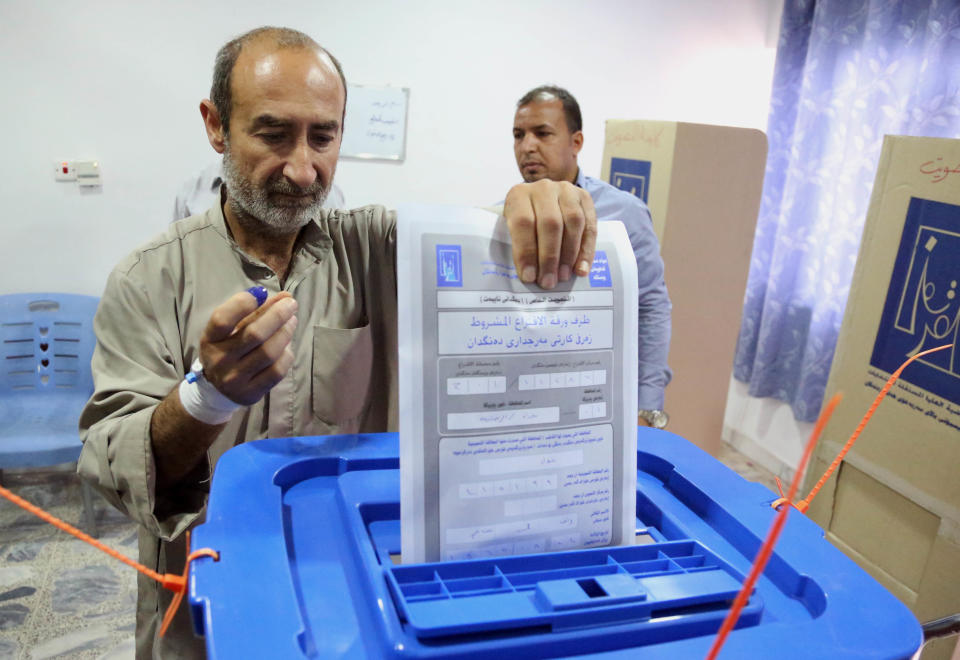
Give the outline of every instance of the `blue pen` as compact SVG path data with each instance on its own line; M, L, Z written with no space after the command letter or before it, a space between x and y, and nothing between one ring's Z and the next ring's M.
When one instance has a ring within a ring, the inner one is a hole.
M261 286L255 286L248 289L247 290L250 294L254 296L257 301L257 306L258 308L264 304L268 297L268 292L265 287Z
M262 286L255 286L247 289L248 294L249 293L256 299L258 308L264 304L268 297L268 292L266 288ZM198 368L192 368L191 371L186 374L185 379L188 383L193 383L197 381L202 371L202 367ZM195 363L199 366L199 358Z

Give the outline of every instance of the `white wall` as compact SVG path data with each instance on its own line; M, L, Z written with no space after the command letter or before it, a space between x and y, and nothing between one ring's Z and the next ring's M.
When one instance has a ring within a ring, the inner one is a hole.
M785 491L791 479L815 424L796 420L789 405L773 398L757 398L749 396L747 384L738 381L731 377L724 417L722 439L736 448L783 480Z
M605 118L653 118L765 128L774 55L769 28L777 3L771 0L595 1L388 2L359 0L187 2L0 0L0 123L4 128L4 156L0 161L0 242L3 246L3 290L9 292L51 290L99 294L111 266L131 248L166 226L179 184L214 158L204 136L197 105L208 91L214 53L228 38L261 24L289 25L308 32L340 58L350 82L410 87L407 160L402 164L342 161L336 179L351 205L378 202L391 206L408 201L485 204L498 200L517 179L510 131L515 100L530 87L550 81L567 87L579 98L584 114L586 142L580 161L588 174L599 175ZM102 166L103 189L82 194L75 184L53 182L52 167L57 159L97 158Z

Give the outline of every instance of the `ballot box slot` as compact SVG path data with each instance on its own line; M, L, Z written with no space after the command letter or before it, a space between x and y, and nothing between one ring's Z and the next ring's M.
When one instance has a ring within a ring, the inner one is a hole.
M719 623L739 589L743 577L697 541L684 540L649 544L477 560L406 565L383 564L383 571L399 618L419 639L450 640L462 635L497 634L507 630L548 628L552 633L603 626L619 626L629 622L650 629L651 638L661 639L674 626L679 639L688 633L690 620L716 619ZM763 610L763 600L754 595L748 606L743 625L756 625Z
M592 598L605 597L609 595L597 582L594 578L585 579L577 580L577 583L588 597Z
M649 499L639 510L638 529L644 539L637 545L417 564L397 564L392 557L400 550L399 508L394 504L367 500L350 507L365 533L355 538L370 543L399 623L424 644L439 645L486 639L517 638L518 633L562 635L574 630L629 630L628 637L636 643L638 634L649 639L682 638L690 634L700 634L705 620L718 627L744 577L698 542L691 539ZM742 625L758 624L764 605L760 596L751 598Z

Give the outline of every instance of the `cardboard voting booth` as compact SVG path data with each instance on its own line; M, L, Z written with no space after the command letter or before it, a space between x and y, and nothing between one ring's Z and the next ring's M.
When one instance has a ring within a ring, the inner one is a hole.
M853 280L825 397L840 391L846 395L825 431L807 478L807 491L844 444L893 371L909 357L929 348L950 345L911 364L886 396L848 456L812 504L809 515L827 531L826 536L911 607L922 622L960 611L960 342L960 140L887 136L884 142ZM949 657L955 640L943 640L942 647L925 651L923 658Z
M675 375L666 392L666 409L671 418L668 428L715 454L720 445L725 399L728 390L762 188L767 149L766 136L759 130L678 122L635 120L608 120L606 126L602 179L645 200L650 209L665 265L665 280L673 304L672 335L669 363Z

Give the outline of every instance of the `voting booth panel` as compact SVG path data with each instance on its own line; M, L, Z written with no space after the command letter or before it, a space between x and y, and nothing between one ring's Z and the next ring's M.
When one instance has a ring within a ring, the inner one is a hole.
M666 390L666 409L670 416L670 429L715 454L720 445L726 392L729 384L763 182L767 148L766 135L754 129L675 122L639 120L607 120L602 171L602 179L645 200L650 209L665 265L665 280L673 304L672 335L669 362L675 376Z
M960 343L960 146L960 140L889 136L885 138L849 297L826 391L827 399L842 391L845 397L825 431L807 479L807 490L848 438L893 371L908 358L927 349L948 344L948 348L925 356L908 366L886 396L845 461L812 504L809 515L826 529L829 538L907 604L923 622L960 611ZM954 640L945 640L942 647L926 650L923 658L949 658Z

